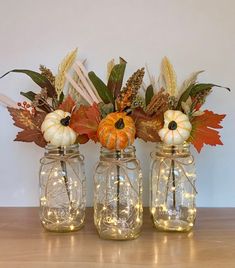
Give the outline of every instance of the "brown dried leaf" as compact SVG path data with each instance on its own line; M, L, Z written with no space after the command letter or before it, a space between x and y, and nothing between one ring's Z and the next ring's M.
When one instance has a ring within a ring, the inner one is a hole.
M12 117L14 121L14 125L20 128L25 129L34 129L35 127L35 126L32 120L32 116L30 112L30 111L27 110L14 108L8 107L8 110Z
M37 129L26 129L18 133L14 141L30 142L34 142L36 144L41 147L45 147L47 143L46 142L44 139L43 135L41 131Z
M8 110L12 117L14 121L14 125L24 130L20 132L19 132L15 140L16 141L31 142L35 142L38 146L43 147L45 147L46 143L43 137L43 135L41 131L41 125L46 115L46 113L37 111L35 115L31 114L29 110L19 109L8 107Z
M137 137L142 139L147 142L147 141L156 142L160 141L160 138L158 134L159 130L163 127L164 121L163 114L160 114L152 117L146 114L141 108L136 108L138 109L135 109L132 115L133 120L135 121L136 131L136 135Z

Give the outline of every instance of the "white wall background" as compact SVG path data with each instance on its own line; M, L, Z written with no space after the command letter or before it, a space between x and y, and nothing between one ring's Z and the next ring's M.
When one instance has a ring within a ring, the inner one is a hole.
M0 75L14 68L24 68L36 70L41 62L55 71L63 55L75 47L79 47L79 55L82 59L87 58L89 70L95 70L100 77L105 77L106 62L111 58L121 56L128 60L127 75L131 74L137 67L141 67L147 62L154 73L158 73L161 58L166 55L170 58L174 65L180 81L193 71L202 69L207 70L201 77L201 81L218 83L232 88L235 83L235 18L234 14L235 6L235 0L170 0L166 1L154 0L102 0L98 1L84 0L42 0L38 1L22 0L0 0ZM215 112L227 114L221 133L225 146L204 148L200 155L194 152L197 165L198 180L197 184L199 193L197 201L198 206L235 206L235 177L234 173L235 147L234 137L235 125L235 91L228 93L221 89L215 89L213 94L209 98L207 106ZM0 112L0 206L38 206L38 178L39 160L44 151L33 144L12 142L17 132L7 111L1 107ZM23 100L18 96L21 90L36 89L30 79L23 75L17 74L12 74L0 81L0 92L8 95L16 100ZM99 151L99 146L92 142L80 147L86 158L86 170L88 185L88 205L92 205L92 168L98 159ZM154 144L136 141L137 153L142 165L144 176L144 201L147 206L149 153L153 148Z

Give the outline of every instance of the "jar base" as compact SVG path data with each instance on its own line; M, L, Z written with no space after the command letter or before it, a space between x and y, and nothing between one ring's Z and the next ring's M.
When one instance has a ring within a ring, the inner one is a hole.
M190 223L186 221L180 220L165 220L159 219L161 220L154 221L154 227L159 230L161 231L178 232L186 232L190 231L193 227L193 223Z
M78 231L84 227L85 223L84 222L81 224L76 226L72 224L69 226L60 226L53 224L48 224L48 225L41 223L44 229L49 232L61 233L74 232Z
M84 225L85 217L85 213L82 209L74 208L68 208L70 207L63 208L47 207L45 206L40 208L40 213L41 223L44 229L51 232L62 232L60 233L68 232L72 232L80 230Z
M111 229L107 229L99 233L100 238L106 240L117 240L122 241L129 240L133 240L139 237L140 233L141 232L132 232L134 231L129 229L121 230L117 228L113 228Z

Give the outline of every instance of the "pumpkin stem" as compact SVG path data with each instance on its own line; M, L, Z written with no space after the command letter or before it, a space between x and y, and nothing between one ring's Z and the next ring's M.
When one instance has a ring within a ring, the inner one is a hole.
M124 118L120 118L115 124L115 127L118 129L123 129L125 126L123 119Z
M171 130L176 130L177 128L177 123L175 121L171 121L168 125L168 129Z
M64 126L69 126L70 120L70 116L68 116L60 120L60 123Z

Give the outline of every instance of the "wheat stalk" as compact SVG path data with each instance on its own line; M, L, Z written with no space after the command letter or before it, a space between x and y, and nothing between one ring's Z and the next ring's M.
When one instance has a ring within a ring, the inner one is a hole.
M164 57L161 64L161 75L163 79L164 84L165 82L164 88L166 89L170 96L176 96L177 92L177 84L176 75L174 69L172 65L167 57Z
M73 63L75 61L77 52L77 47L76 49L67 54L65 58L62 61L58 68L58 73L55 78L55 86L58 98L59 98L65 84L66 78L66 73Z

